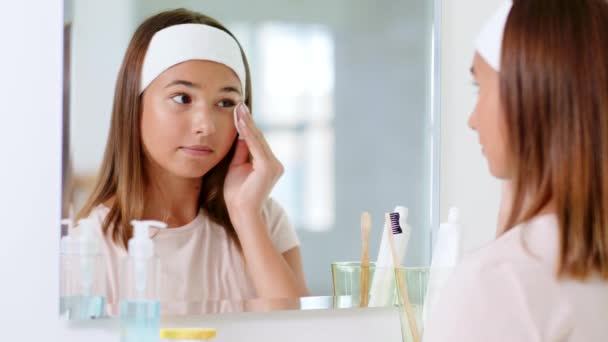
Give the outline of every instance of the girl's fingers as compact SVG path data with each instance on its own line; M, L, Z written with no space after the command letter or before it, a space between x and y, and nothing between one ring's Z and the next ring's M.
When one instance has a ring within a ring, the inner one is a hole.
M262 132L257 126L253 120L246 105L242 102L238 107L237 112L239 116L239 120L242 119L250 130L255 139L259 142L267 156L270 159L274 158L274 155Z
M239 126L244 136L245 140L250 147L252 154L254 163L262 163L278 176L283 175L283 167L274 154L271 149L263 134L255 124L250 115L245 104L241 104L237 110L239 117Z
M257 137L255 136L250 127L242 118L239 118L238 123L240 130L246 144L249 149L254 160L259 160L259 161L267 159L267 153Z
M235 152L230 165L233 166L238 166L244 164L248 162L249 150L249 149L246 143L242 140L238 140Z

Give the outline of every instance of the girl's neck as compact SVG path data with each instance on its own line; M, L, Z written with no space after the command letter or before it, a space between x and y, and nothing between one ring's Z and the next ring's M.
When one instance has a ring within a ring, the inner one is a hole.
M506 227L505 224L508 219L511 212L512 203L513 199L513 192L512 185L511 181L503 181L501 198L498 219L497 232L497 236L501 235L504 232L513 227ZM555 213L556 212L555 203L551 201L545 205L535 216L538 216ZM522 213L526 212L526 210L530 205L529 197L525 196L523 206Z
M144 196L145 200L144 212L143 219L158 220L167 223L169 227L180 227L194 220L199 212L199 197L202 184L202 178L190 178L178 177L158 168L148 168L149 174Z

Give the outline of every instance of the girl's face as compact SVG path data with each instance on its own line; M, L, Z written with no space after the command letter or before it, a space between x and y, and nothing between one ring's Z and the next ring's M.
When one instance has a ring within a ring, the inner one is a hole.
M473 65L471 71L476 84L479 88L479 93L476 105L469 119L469 126L478 133L479 141L482 147L482 151L488 162L490 171L496 178L507 179L511 178L512 171L509 169L506 125L503 110L500 102L499 87L499 75L479 54L475 54Z
M173 175L186 178L200 178L220 162L229 151L237 135L233 120L234 106L243 101L241 83L235 73L225 65L209 61L191 60L174 66L165 71L154 80L143 93L141 125L142 141L147 159L151 166L161 168Z

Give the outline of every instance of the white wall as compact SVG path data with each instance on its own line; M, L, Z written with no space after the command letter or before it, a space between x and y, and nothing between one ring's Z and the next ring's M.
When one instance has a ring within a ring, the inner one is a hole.
M0 325L8 336L3 336L2 340L44 340L49 336L60 336L61 329L56 320L58 312L58 220L60 213L60 171L62 78L61 39L63 28L61 0L45 0L41 1L17 1L3 2L0 6L0 43L2 50L0 57L0 152L0 221L3 227L0 242L0 270L2 274L0 284Z
M0 155L2 159L0 170L0 221L4 227L0 245L0 269L3 275L0 284L0 323L5 328L3 339L21 341L77 341L86 340L90 342L118 340L115 323L109 322L91 322L88 326L63 324L57 319L58 297L58 228L56 224L60 213L61 88L61 66L62 0L23 0L2 3L0 13L0 42L4 48L0 60ZM472 52L471 41L481 19L497 4L498 0L459 0L445 0L443 24L442 131L442 206L444 214L448 205L457 204L464 210L464 221L472 233L466 243L472 245L492 235L498 199L498 186L488 176L473 135L465 129L466 117L472 105L473 95L466 72ZM353 341L399 341L398 318L394 311L381 309L360 312L351 310L331 312L293 312L285 314L223 316L207 320L202 324L217 327L221 330L219 341L257 340L272 341L346 340ZM309 329L308 322L314 323L314 329Z
M469 71L474 51L474 40L478 31L486 18L501 4L503 0L443 0L441 55L441 127L441 193L440 197L442 218L447 220L447 213L450 206L458 206L461 210L462 223L466 231L464 241L464 247L468 252L494 237L500 194L499 182L490 176L486 162L481 153L476 134L468 128L467 119L473 108L476 94Z

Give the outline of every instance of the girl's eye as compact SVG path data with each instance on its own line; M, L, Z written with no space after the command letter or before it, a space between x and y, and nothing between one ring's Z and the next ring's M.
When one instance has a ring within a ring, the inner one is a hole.
M232 100L228 99L227 99L220 101L218 104L218 106L223 107L232 107L236 105L236 102Z
M180 104L189 104L192 102L192 98L188 95L184 94L179 94L177 95L172 97L172 100L177 103Z

